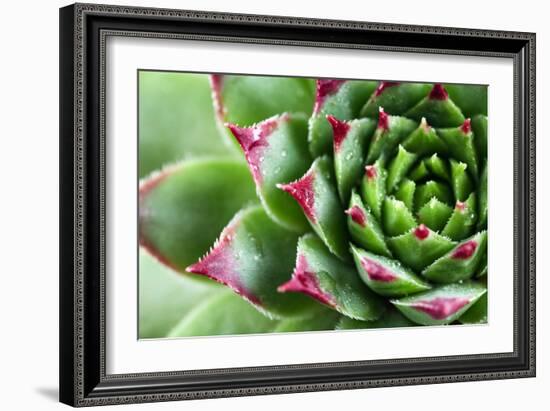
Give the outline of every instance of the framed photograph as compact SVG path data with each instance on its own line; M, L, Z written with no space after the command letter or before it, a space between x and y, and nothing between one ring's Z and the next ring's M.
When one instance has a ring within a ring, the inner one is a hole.
M535 33L528 33L81 4L60 9L60 196L61 211L60 324L60 400L66 404L82 406L528 377L535 376Z

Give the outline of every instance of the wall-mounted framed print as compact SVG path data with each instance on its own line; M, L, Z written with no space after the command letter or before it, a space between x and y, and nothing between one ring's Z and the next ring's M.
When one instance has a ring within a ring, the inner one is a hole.
M61 149L60 398L63 403L80 406L527 377L535 376L535 34L527 33L80 4L60 10Z

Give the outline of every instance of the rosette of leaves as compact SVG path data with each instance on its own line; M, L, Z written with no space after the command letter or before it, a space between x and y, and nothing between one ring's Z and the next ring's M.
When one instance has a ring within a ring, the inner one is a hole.
M206 308L193 321L209 324L213 321L236 324L230 332L298 331L487 322L487 93L486 86L365 81L216 75L211 77L212 95L217 123L229 151L239 147L241 154L233 158L185 162L144 179L140 188L140 244L173 270L188 276L202 276L226 286L255 315L251 317L222 304L215 309L223 313L223 321ZM188 326L177 327L170 335L192 335Z

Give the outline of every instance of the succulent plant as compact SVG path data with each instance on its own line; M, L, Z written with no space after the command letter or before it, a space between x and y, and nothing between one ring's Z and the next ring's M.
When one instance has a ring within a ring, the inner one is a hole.
M196 322L232 321L250 326L228 332L253 332L343 329L487 322L487 91L485 86L344 80L212 75L211 82L215 118L231 156L185 161L157 172L140 182L140 244L160 261L183 275L206 277L224 285L235 293L224 292L215 298L257 309L247 316L232 312L233 303L219 303L220 318L206 316ZM170 335L189 335L188 325L175 328Z

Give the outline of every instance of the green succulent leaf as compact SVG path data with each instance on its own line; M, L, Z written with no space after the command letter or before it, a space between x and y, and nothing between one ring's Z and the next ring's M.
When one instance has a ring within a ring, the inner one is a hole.
M183 162L153 174L141 182L139 193L139 240L141 245L161 262L179 272L185 272L185 268L205 253L231 218L243 205L257 201L253 182L244 163L229 159L201 159Z
M311 154L315 157L331 153L332 140L332 131L330 125L326 120L326 116L330 115L342 121L357 118L361 107L376 87L378 83L370 81L319 79L317 83L315 102L312 115L309 122L309 138Z
M427 95L431 88L431 84L421 83L404 83L381 81L361 111L361 116L366 117L375 117L378 113L380 107L383 107L386 112L393 115L398 115L403 113L414 106Z
M488 295L489 294L485 293L461 316L458 319L459 322L463 324L483 324L487 323L488 317Z
M477 180L478 174L478 170L477 157L474 146L473 137L474 136L471 130L471 119L466 119L463 124L456 128L447 128L438 130L438 134L447 145L452 156L456 159L467 164L468 170L471 174L473 178Z
M424 160L427 170L434 176L442 180L447 182L451 180L451 176L449 172L448 166L446 161L439 157L438 153L434 153L432 156Z
M244 126L250 126L263 120L287 112L302 113L309 117L312 110L315 93L315 84L314 80L303 78L228 75L211 75L211 81L215 107L219 120L223 123L227 122Z
M486 279L488 268L488 259L487 252L485 252L482 257L478 267L476 277L479 278L485 278L486 281Z
M408 177L414 182L418 182L427 178L430 174L430 173L424 161L422 161L415 167L413 169L410 173Z
M409 171L414 164L417 159L417 155L413 153L409 153L401 144L398 148L397 154L392 160L388 168L388 175L386 181L386 186L387 192L392 193L405 176Z
M297 294L281 294L277 292L277 287L286 280L294 265L298 237L295 233L285 229L272 221L261 207L256 206L245 209L236 214L222 232L212 249L201 260L186 268L188 272L200 274L228 286L262 312L271 317L299 315L311 307L312 303L304 296Z
M418 212L418 216L419 222L424 224L432 230L435 231L440 231L445 226L451 215L454 211L448 205L442 202L435 197L432 197Z
M421 208L433 198L436 198L440 201L446 204L453 204L453 196L451 191L448 186L440 182L434 180L430 180L425 183L417 185L415 193L415 198L414 202L417 209Z
M332 160L326 155L315 160L306 174L296 181L286 184L279 184L278 187L294 198L303 210L312 227L332 253L344 260L349 260L350 258L347 246L348 240L348 233L346 229L346 221L344 211L335 186L334 170Z
M381 108L378 114L378 124L371 141L366 160L367 164L372 164L380 158L383 162L387 160L399 144L416 129L417 123L405 117L393 116L389 115Z
M441 139L438 135L435 129L428 124L425 117L422 117L419 126L407 137L406 137L402 144L405 149L410 152L415 153L420 156L429 155L436 153L442 154L446 154L447 150L446 144Z
M476 198L475 193L472 193L465 202L457 201L456 205L450 218L447 222L441 234L450 238L453 240L462 240L471 234L475 227L476 219Z
M349 209L345 211L348 216L348 226L349 232L353 241L365 249L374 253L390 257L391 254L385 242L384 234L377 220L367 209L364 205L359 195L354 191L351 197Z
M420 101L420 102L405 113L405 117L413 118L419 121L423 118L431 125L435 127L458 126L464 122L464 116L460 110L449 97L445 88L440 84L435 84L427 96Z
M338 191L343 204L347 204L352 189L364 171L364 163L366 148L376 125L375 121L371 119L360 119L347 122L338 120L334 117L329 115L327 119L331 125L333 130L334 165Z
M459 201L465 201L473 190L473 184L471 179L466 171L467 167L467 164L450 159L451 166L452 186L455 198Z
M395 257L407 266L418 272L422 270L451 249L452 249L455 243L447 237L440 235L422 224L417 227L399 236L387 239L387 244Z
M390 236L398 236L405 233L417 225L415 218L407 207L406 204L392 197L385 197L383 205L383 226L386 234Z
M309 167L312 161L308 151L307 136L307 121L306 116L286 113L268 119L249 127L242 128L232 124L227 125L231 132L238 141L245 155L246 160L257 187L257 193L266 211L273 220L289 229L299 232L304 232L308 227L307 221L302 211L296 202L286 194L277 188L278 184L294 180L303 175Z
M383 201L386 195L386 183L387 173L379 161L372 165L367 165L365 168L365 172L361 180L361 193L363 201L367 205L378 220L380 220Z
M487 115L488 101L487 90L488 90L487 86L475 85L449 84L445 84L444 86L453 102L459 107L464 116L469 117L478 114Z
M486 293L486 289L483 285L473 282L466 282L441 286L425 292L402 298L391 300L395 307L404 315L412 321L418 324L425 325L444 325L449 324L456 320L471 307Z
M167 336L172 338L181 337L223 335L232 335L251 334L268 332L274 329L278 325L276 321L264 315L254 308L246 301L228 290L222 290L210 297L202 300L188 313L182 319L179 323L174 326Z
M422 272L423 276L431 281L439 283L452 283L462 281L471 278L474 274L487 249L487 235L485 231L482 231L456 245L453 249L438 259Z
M478 212L479 215L478 220L478 229L483 229L487 227L488 205L488 178L487 163L483 169L481 174L480 179L478 190L478 199L479 197Z
M294 292L303 293L343 314L348 317L363 320L374 320L380 317L384 309L382 301L362 284L353 266L347 264L335 257L319 238L311 233L299 239L296 266L290 280L278 288L279 292Z
M428 290L432 287L412 271L401 265L398 261L371 253L353 246L351 246L357 270L361 278L369 288L378 294L385 296L397 297Z
M342 317L338 312L324 306L320 305L313 309L308 314L301 317L290 317L281 319L273 330L273 332L282 333L294 332L317 331L334 330L341 318L350 318L348 317Z
M479 163L483 166L486 161L487 157L488 143L487 144L488 126L488 117L483 115L476 115L472 117L471 125L474 136L474 140L476 151L478 155Z
M408 327L417 325L404 316L397 310L392 307L386 310L378 320L372 321L364 321L352 319L348 317L342 317L336 326L336 329L341 330L366 329L381 328L385 328Z
M411 212L414 210L414 197L416 189L416 183L413 181L406 178L399 185L397 189L394 194L395 198L403 202Z

